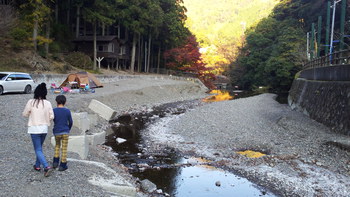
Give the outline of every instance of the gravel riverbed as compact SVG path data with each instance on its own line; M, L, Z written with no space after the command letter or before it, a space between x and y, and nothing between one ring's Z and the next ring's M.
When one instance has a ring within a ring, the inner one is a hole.
M286 196L350 196L350 155L348 151L335 146L330 143L333 139L349 140L349 136L343 136L333 133L326 127L310 119L302 113L291 110L287 105L276 102L273 94L264 94L257 96L229 101L206 104L202 105L179 116L175 116L170 119L164 118L150 127L145 134L151 149L163 148L165 146L173 147L186 154L202 156L215 161L219 167L233 171L275 191L277 195ZM86 160L81 160L77 154L69 152L69 170L62 172L55 171L52 176L45 178L42 173L35 172L32 168L35 157L30 137L26 131L27 120L21 114L28 99L32 98L34 94L5 94L0 97L0 132L1 136L0 151L0 165L2 169L0 173L0 196L119 196L117 194L91 183L91 179L121 177L127 185L138 187L136 182L122 165L102 146L90 147L90 152ZM118 115L131 111L139 110L166 103L203 98L207 96L204 89L196 83L189 81L176 80L157 77L144 77L127 79L107 84L103 88L97 89L95 94L67 94L67 107L74 112L83 112L94 113L87 107L92 99L96 99L116 110ZM253 159L237 154L237 151L247 149L265 152L267 156ZM49 142L50 132L44 144L44 152L49 162L53 156L53 147ZM99 118L99 122L93 130L105 129L107 122ZM54 105L55 94L49 94L48 99ZM145 195L138 191L139 196Z
M200 106L182 115L164 119L153 125L147 130L146 137L150 142L152 151L168 146L176 148L185 154L205 157L217 163L219 167L235 172L273 191L276 195L285 196L350 196L350 154L348 150L332 145L332 140L350 140L349 136L343 136L332 132L326 127L310 119L300 112L292 111L288 105L279 103L275 100L276 94L263 94L257 96L228 101L217 102ZM267 156L256 158L248 158L236 153L242 150L251 150L266 153Z

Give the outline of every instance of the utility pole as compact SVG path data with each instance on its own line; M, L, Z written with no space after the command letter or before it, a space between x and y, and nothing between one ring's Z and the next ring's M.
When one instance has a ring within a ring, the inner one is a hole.
M340 50L343 50L344 48L344 27L345 21L346 5L346 0L342 0L341 11L340 26L340 32L341 36L340 41Z
M315 42L314 44L315 40L315 23L312 23L311 34L310 49L310 59L313 60L314 58L315 44L314 46Z
M329 35L330 31L329 33L330 25L330 13L331 3L329 0L327 3L327 11L326 26L326 32L325 47L325 55L328 55L329 47Z
M321 29L322 23L322 16L319 16L318 19L318 23L317 38L317 57L320 57L321 47L321 35L322 27Z
M334 30L335 14L336 8L336 4L340 2L342 0L334 0L333 7L332 5L333 10L332 21L331 33L330 48L330 54L334 53L333 52L333 42Z

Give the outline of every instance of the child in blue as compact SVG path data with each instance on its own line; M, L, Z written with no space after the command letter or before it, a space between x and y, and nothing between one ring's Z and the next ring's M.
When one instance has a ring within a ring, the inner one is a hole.
M73 124L73 122L70 110L64 107L66 103L66 97L63 95L59 95L56 97L57 107L53 109L54 115L54 122L53 133L55 137L55 141L56 143L55 148L55 152L53 160L53 168L57 168L59 164L59 171L63 171L67 169L68 169L67 162L67 150L69 134ZM60 159L60 151L61 153L61 162Z

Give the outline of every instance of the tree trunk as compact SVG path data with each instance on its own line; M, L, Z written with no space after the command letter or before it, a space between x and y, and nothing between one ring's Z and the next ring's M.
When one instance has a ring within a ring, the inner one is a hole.
M84 26L83 35L86 36L86 21L84 19Z
M137 40L138 36L136 32L134 32L132 46L131 62L130 69L131 73L134 73L135 60L135 56L136 48Z
M157 69L157 74L159 74L160 66L160 62L161 48L161 43L159 46L158 52L158 56Z
M58 8L59 0L56 0L55 9L55 22L58 23Z
M96 19L93 23L93 70L96 70L96 66L97 52L97 48L96 33Z
M138 40L138 72L141 72L141 61L140 63L141 59L140 57L141 55L141 46L140 48L141 44L141 35Z
M37 43L38 29L38 19L36 16L36 19L34 21L33 36L33 41L34 51L37 51Z
M147 53L147 43L145 40L144 47L144 72L147 72L147 56L148 58Z
M142 70L143 64L144 50L144 38L142 35L141 38L140 43L141 41L140 50L140 73Z
M102 36L105 36L105 23L102 22Z
M148 56L147 61L148 59L147 64L147 72L149 72L150 68L150 62L151 58L150 60L151 54L151 46L152 36L150 33L149 37L148 46Z
M80 37L79 36L80 22L80 6L77 6L77 11L76 26L76 38Z
M120 23L118 23L117 35L120 40Z
M67 14L66 23L69 28L70 20L70 0L66 0L68 1L67 4L68 4L67 9ZM71 29L70 27L69 29Z
M46 26L46 37L47 41L50 39L50 20L48 20ZM47 56L49 52L49 43L50 42L45 42L45 53L46 51L45 56Z

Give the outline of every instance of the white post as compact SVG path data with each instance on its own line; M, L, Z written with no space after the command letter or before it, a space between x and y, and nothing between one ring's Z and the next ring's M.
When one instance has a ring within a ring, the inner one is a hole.
M309 47L309 41L310 37L309 39L310 35L309 37L310 32L307 32L307 59L310 60L310 56Z
M342 0L334 0L333 8L332 21L331 33L330 46L330 54L334 53L333 52L333 40L334 28L335 14L336 8L336 4Z
M96 57L96 61L98 61L98 66L100 70L100 65L101 61L105 58L103 57L98 57L97 59Z

